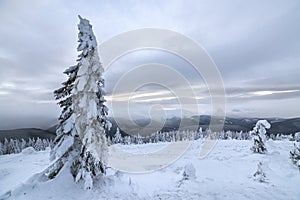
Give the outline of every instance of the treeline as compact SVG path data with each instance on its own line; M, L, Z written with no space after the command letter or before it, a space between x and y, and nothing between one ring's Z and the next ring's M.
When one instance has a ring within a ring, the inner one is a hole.
M143 137L139 135L133 136L122 136L118 128L116 132L113 137L108 136L108 143L109 145L118 143L127 145L134 144L140 144L151 143L179 141L191 140L195 140L207 137L211 139L230 140L250 140L252 137L250 132L245 132L241 131L239 132L229 131L225 131L213 133L209 130L202 131L201 129L198 131L188 131L190 130L182 131L158 132L152 134L148 136ZM44 150L48 147L52 147L52 141L48 139L32 138L27 139L29 140L19 139L6 139L2 142L0 142L0 155L19 153L24 149L28 147L33 147L36 151L40 151ZM300 141L300 134L292 134L288 135L280 134L275 135L271 134L270 136L267 136L267 139L277 140L281 140Z
M188 131L190 130L182 131L158 132L152 134L144 137L139 135L131 136L122 136L118 128L116 132L113 137L108 137L108 144L115 144L119 143L127 145L134 144L138 144L151 143L179 141L190 140L195 140L203 138L215 139L226 140L248 140L252 139L251 132L242 132L244 131L236 132L232 131L212 132L209 130L202 131L201 129L198 131ZM294 134L287 135L279 134L275 135L271 134L270 136L267 136L267 139L278 140L287 140L294 141L295 139Z
M28 147L33 147L36 151L40 151L44 150L52 145L52 141L48 139L32 138L27 139L29 140L19 139L11 139L9 140L5 138L6 139L2 142L0 142L0 155L11 154L15 153L19 153L24 149Z

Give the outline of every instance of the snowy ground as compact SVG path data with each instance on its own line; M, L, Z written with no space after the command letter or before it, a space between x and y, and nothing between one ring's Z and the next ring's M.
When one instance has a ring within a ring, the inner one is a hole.
M201 147L202 141L198 140L193 143L182 157L170 166L154 172L148 173L136 174L120 172L113 170L109 170L107 176L100 181L96 182L93 190L89 191L83 190L83 183L75 184L67 169L64 169L56 179L48 181L41 179L39 174L35 174L46 168L49 164L48 157L49 151L8 155L0 156L0 199L87 199L91 200L98 199L223 199L253 199L257 200L262 199L300 199L300 173L298 169L292 165L289 156L289 152L292 147L293 143L288 141L268 141L267 146L269 151L266 155L255 154L251 153L250 149L252 142L248 141L227 140L218 142L213 150L208 156L203 159L199 159L199 151ZM148 144L146 145L140 145L122 146L126 151L138 154L141 153L154 152L162 147L166 144ZM253 175L257 169L257 165L261 160L267 177L267 183L261 183L254 180ZM182 175L185 168L190 175L189 180L184 180ZM193 169L195 169L195 175L193 178Z

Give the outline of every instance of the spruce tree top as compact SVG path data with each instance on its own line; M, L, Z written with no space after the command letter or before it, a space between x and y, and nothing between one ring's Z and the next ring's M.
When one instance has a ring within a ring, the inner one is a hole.
M86 57L90 51L94 50L97 46L97 42L92 30L92 26L89 21L90 20L84 19L79 15L78 15L80 22L78 25L79 32L78 35L78 39L79 44L77 48L77 51L82 51L82 52L79 56L79 58L84 57Z

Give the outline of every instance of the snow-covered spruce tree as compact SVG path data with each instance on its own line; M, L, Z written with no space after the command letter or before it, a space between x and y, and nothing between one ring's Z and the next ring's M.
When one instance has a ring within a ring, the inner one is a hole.
M115 134L112 140L114 144L118 143L122 143L123 139L120 132L119 128L117 127L116 133Z
M0 155L4 155L4 146L0 140Z
M300 142L300 132L296 132L298 133L295 133L294 138L296 142Z
M131 137L129 136L125 136L123 142L124 144L129 145L133 142L131 142Z
M270 123L266 120L259 120L256 124L251 133L253 136L253 145L251 148L251 150L255 153L261 153L261 154L266 152L267 150L267 149L264 142L266 141L266 135L265 137L266 131L267 128L268 130L271 126Z
M60 101L57 103L63 108L62 113L59 118L59 124L57 128L57 136L54 142L54 146L50 154L52 159L56 159L53 165L48 168L46 175L51 179L55 177L64 166L70 167L70 170L76 182L82 179L85 181L85 188L88 189L92 188L94 178L100 174L105 173L105 167L107 150L107 146L105 132L110 129L111 124L106 118L108 111L107 107L104 105L105 101L104 96L104 79L102 78L103 68L99 60L97 49L97 43L90 24L88 20L84 19L79 16L80 22L78 26L79 32L78 36L79 45L77 49L80 52L77 65L68 68L64 73L68 75L68 80L61 84L64 86L54 92L55 98Z
M300 145L296 143L294 143L294 147L293 148L290 152L290 157L294 165L295 164L299 169L300 171Z

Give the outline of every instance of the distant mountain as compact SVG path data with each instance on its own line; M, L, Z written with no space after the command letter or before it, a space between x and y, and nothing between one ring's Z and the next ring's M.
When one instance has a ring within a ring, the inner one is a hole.
M48 131L55 134L56 136L55 132L56 134L56 131L57 125L53 125L55 126L52 126L46 130Z
M286 134L295 133L300 131L300 118L292 118L294 119L289 119L275 120L271 122L271 126L272 125L269 131L267 132L274 134L281 133Z
M36 138L38 137L42 139L53 139L55 138L55 134L54 133L47 130L32 128L25 128L23 129L5 130L0 130L0 141L4 141L5 138L10 139L19 139L24 138L22 139Z
M271 127L268 131L269 134L293 134L300 131L300 118L285 119L281 118L240 118L226 117L224 121L224 125L223 129L226 131L248 131L252 130L258 120L262 119L266 119L271 123ZM208 129L211 120L211 116L207 115L203 115L199 116L195 116L182 118L177 117L173 117L166 120L164 127L160 130L166 132L174 130L178 130L180 124L182 129L191 130L198 130L201 126L203 130ZM139 132L139 127L132 127L131 122L123 119L122 121L125 128L124 132L130 132L131 134L135 134ZM139 119L138 124L140 125L140 129L146 127L150 123L150 119ZM111 119L109 120L113 123L113 127L117 127L115 120ZM113 135L115 133L115 129L110 131L110 135ZM153 130L149 130L150 133ZM158 123L154 121L153 123Z
M200 126L204 131L208 128L211 120L211 116L205 115L195 116L182 118L174 117L167 119L163 127L160 131L169 132L167 131L178 130L181 123L183 129L190 130L198 130ZM16 138L21 139L36 138L38 137L42 139L46 138L50 139L54 139L56 135L55 133L56 125L46 130L33 128L18 129L12 130L0 130L0 141L4 141L4 138L10 139L11 138L15 139ZM300 131L300 118L282 119L284 118L264 118L271 123L271 127L268 131L268 134L293 134ZM252 130L257 121L262 118L238 118L226 117L224 121L224 130L227 131L248 131ZM144 119L139 119L134 122L140 126L133 126L129 119L122 119L123 130L119 130L123 136L127 133L134 134L138 133L148 125L152 121L146 118ZM108 135L113 136L115 133L118 126L116 120L110 117L109 120L112 124L112 127L108 134ZM155 129L146 129L146 133L152 133L158 130ZM161 123L152 120L153 125Z

